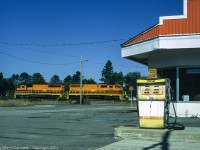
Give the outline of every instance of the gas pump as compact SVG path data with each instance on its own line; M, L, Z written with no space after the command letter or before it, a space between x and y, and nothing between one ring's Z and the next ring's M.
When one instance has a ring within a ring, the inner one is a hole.
M139 114L139 119L140 127L143 128L166 128L164 127L168 124L169 112L169 101L171 100L170 91L170 80L168 79L148 79L146 80L141 79L137 80L137 95Z
M170 84L170 79L166 78L162 79L157 79L157 70L155 69L149 69L149 79L138 79L137 82L137 95L139 119L139 126L142 128L166 128L176 130L183 130L185 129L184 125L181 124L176 122L177 118L176 112L173 102L172 104L174 111L175 115L175 119L173 123L169 123L169 110L170 102L172 99L171 92L172 90Z

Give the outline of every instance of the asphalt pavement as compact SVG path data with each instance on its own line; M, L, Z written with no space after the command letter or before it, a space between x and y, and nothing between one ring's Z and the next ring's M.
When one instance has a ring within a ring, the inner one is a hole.
M16 107L0 108L0 150L11 150L15 149L28 150L51 150L55 149L72 150L91 150L99 148L118 141L119 140L114 139L114 128L126 124L128 125L133 124L137 124L138 120L133 117L138 115L129 110L128 106L122 105L36 105L29 107Z
M136 110L126 105L118 105L100 104L98 105L37 105L29 107L14 107L0 108L0 150L11 150L15 149L26 150L88 150L100 149L102 150L111 149L161 149L166 150L176 148L175 146L185 149L196 149L200 146L196 139L199 139L200 118L178 118L178 122L183 124L187 127L185 131L189 131L188 134L175 134L175 131L165 131L156 130L148 131L139 129L138 125L139 123L138 116ZM150 136L151 134L157 132L157 136L153 138ZM135 131L139 132L135 138ZM181 139L183 140L173 140L177 138ZM171 122L175 118L170 118Z

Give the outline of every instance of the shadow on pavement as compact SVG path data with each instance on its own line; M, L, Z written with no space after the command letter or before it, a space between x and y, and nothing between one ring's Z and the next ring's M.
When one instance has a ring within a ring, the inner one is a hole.
M161 146L161 150L169 150L169 145L170 145L168 140L169 140L170 135L173 130L168 130L163 137L162 142L155 144L154 144L151 146L144 148L143 149L143 150L147 150L152 149L158 146Z

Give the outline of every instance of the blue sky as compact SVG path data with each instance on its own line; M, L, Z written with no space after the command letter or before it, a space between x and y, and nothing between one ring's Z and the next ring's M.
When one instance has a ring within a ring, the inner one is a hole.
M56 74L62 80L68 75L72 75L80 69L80 55L82 54L84 60L89 60L83 63L83 72L84 78L92 78L98 82L101 77L101 72L108 59L113 63L114 71L118 72L122 71L124 75L129 72L138 71L147 76L147 67L143 65L131 61L121 57L121 51L120 44L133 37L153 25L158 23L160 16L181 15L183 11L183 0L145 0L141 1L137 0L0 0L0 70L6 78L11 77L12 74L20 74L26 72L31 75L34 73L41 73L48 83L52 76ZM111 41L109 42L102 42L104 41Z

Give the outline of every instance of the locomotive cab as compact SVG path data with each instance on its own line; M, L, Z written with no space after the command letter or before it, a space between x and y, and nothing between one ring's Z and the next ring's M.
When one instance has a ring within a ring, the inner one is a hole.
M20 85L19 89L18 87L17 90L18 91L26 91L27 90L27 86L25 85Z

